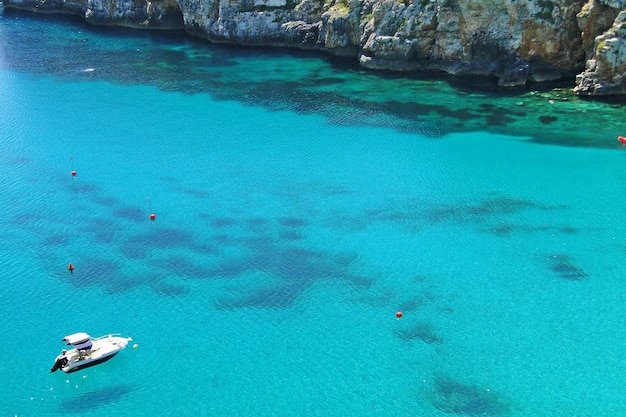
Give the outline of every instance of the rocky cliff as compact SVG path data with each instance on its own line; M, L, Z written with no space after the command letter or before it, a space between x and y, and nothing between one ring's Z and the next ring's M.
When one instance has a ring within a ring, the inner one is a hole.
M89 22L101 25L118 25L150 29L182 29L213 42L224 42L245 45L266 45L320 50L357 59L366 68L402 71L444 71L448 73L495 76L502 86L519 86L531 81L539 82L570 78L576 82L574 90L579 95L611 95L626 94L626 0L153 0L4 0L5 7L24 9L40 12L78 14Z

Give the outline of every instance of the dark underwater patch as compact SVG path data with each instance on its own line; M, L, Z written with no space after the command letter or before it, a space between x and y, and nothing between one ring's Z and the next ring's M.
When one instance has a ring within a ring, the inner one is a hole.
M211 197L211 195L209 192L191 189L186 189L182 190L182 193L188 195L201 199L207 199Z
M210 224L212 228L220 229L223 228L227 228L235 225L236 224L236 220L232 218L220 217L216 218L212 218L210 221Z
M413 297L405 301L402 301L398 306L400 311L406 312L410 312L415 311L420 308L432 303L433 301L433 296L427 293L423 293L418 297ZM414 282L421 284L425 277L419 276L414 279Z
M497 109L496 105L495 105L491 103L480 103L477 111L481 113L492 113Z
M127 242L121 246L120 251L125 257L129 259L138 260L146 258L148 253L149 249L142 245L130 244Z
M292 241L296 241L301 240L305 237L300 233L295 231L289 230L284 230L286 231L282 231L279 233L279 237L281 240Z
M255 217L245 221L246 225L247 225L248 229L254 233L258 234L266 232L267 226L270 223L267 219L259 217Z
M422 304L419 300L415 299L410 299L412 300L403 301L403 302L399 304L399 310L405 312L410 312L414 311L422 305Z
M394 222L405 223L409 221L415 220L417 217L416 213L411 211L389 211L382 214L381 218L385 220Z
M268 224L270 222L266 219L261 217L255 217L248 219L246 222L248 225L252 227L261 226Z
M169 297L176 297L185 295L189 293L188 289L182 286L166 282L162 280L161 281L157 281L150 284L150 288L156 293L162 296Z
M317 77L316 80L316 85L321 86L325 86L332 85L330 86L339 85L346 81L345 80L344 78L336 77Z
M113 214L116 218L120 218L137 222L145 221L148 216L147 215L144 210L134 206L125 206L114 210Z
M359 288L366 288L370 287L374 284L374 280L368 277L357 275L346 274L338 277L341 281L349 284Z
M43 244L47 246L54 246L52 247L68 245L67 244L72 240L66 235L62 234L58 234L54 233L56 234L51 234L46 237L43 241Z
M438 336L433 326L427 323L419 322L406 327L393 329L395 336L401 340L407 341L418 340L428 344L443 344L443 339L439 336Z
M498 236L508 236L515 233L523 233L546 232L550 233L575 234L580 233L577 228L570 226L534 226L518 224L499 224L499 225L491 228L488 230Z
M359 259L359 254L354 252L343 252L330 257L332 262L339 266L348 267Z
M155 228L152 232L129 237L125 240L120 249L124 255L132 259L141 259L145 258L150 250L155 249L166 249L178 247L193 247L194 242L191 235L183 231L171 228Z
M283 226L290 227L303 227L307 225L307 220L305 219L293 217L283 217L279 219L279 223Z
M476 205L470 205L466 208L468 213L473 216L486 216L496 214L509 214L518 211L536 207L540 205L528 200L504 196L490 199L483 199L481 203Z
M587 273L581 268L577 266L572 263L567 255L555 255L547 258L550 265L548 267L550 271L551 271L560 278L565 280L574 281L582 280L588 277Z
M220 298L216 303L217 308L237 308L250 307L280 309L289 307L296 303L300 294L320 280L337 280L360 289L371 286L374 280L352 273L348 267L351 263L352 255L335 255L293 246L289 247L283 247L275 244L270 240L262 239L260 243L248 247L252 250L251 255L220 264L215 268L211 276L228 278L232 279L235 286L234 292L241 295ZM255 289L248 286L236 287L235 279L249 272L258 273L268 278L269 282L258 284L262 287Z
M84 259L79 264L75 264L75 269L69 276L69 280L72 285L81 288L97 286L106 286L108 285L119 276L121 268L119 264L113 261L104 259Z
M328 216L325 220L325 225L330 228L351 232L361 231L367 228L368 224L369 224L367 219L361 216L337 215Z
M258 289L242 295L238 297L225 297L218 299L215 303L216 308L226 310L244 308L284 309L293 306L300 295L305 289L309 287L309 283L302 281L293 281L285 283L278 287L266 289Z
M234 242L234 241L229 235L223 234L217 234L213 236L212 235L212 240L217 243L222 244L230 244Z
M60 412L65 413L82 414L96 410L117 402L130 395L136 389L130 385L115 385L110 387L101 388L81 394L73 398L67 400L63 400L60 405Z
M494 113L489 115L485 118L487 126L494 127L502 127L513 123L517 120L508 114L504 113Z
M506 404L505 400L490 390L473 385L459 382L447 377L439 377L435 379L434 388L434 397L432 403L438 409L446 413L472 417L496 417L508 415L510 410Z
M95 195L97 196L93 196L93 201L102 206L107 207L113 207L118 204L119 200L115 197L99 195Z
M496 227L492 228L493 233L499 236L508 236L513 232L517 230L517 227L512 225L501 225Z
M32 223L40 221L42 218L41 216L34 214L19 214L21 215L17 215L12 218L12 223L17 226L22 227L26 226L30 226Z
M323 194L326 196L333 196L348 195L351 193L350 192L347 188L334 185L331 185L324 189Z
M460 203L456 206L445 206L428 211L426 216L430 221L435 222L446 220L454 220L459 221L465 219L485 219L492 216L500 216L510 214L529 209L550 210L557 209L561 207L544 205L530 200L517 198L508 196L500 196L498 197L480 199L477 203L472 202ZM503 229L499 231L505 234L513 230L513 226L509 227L505 225Z
M554 116L549 116L543 115L545 116L541 116L538 118L541 124L548 125L558 120L558 118Z
M151 265L160 269L168 274L198 278L204 278L213 274L211 269L207 267L202 267L182 256L172 256L167 258L155 260L150 262Z
M519 119L525 117L526 113L522 111L508 107L499 106L491 103L479 103L477 110L478 116L484 118L485 122L485 126L498 127L506 126L515 122Z
M118 274L106 283L103 288L104 292L110 295L122 294L140 287L144 285L148 285L152 287L157 286L164 279L163 274L151 272L146 274L134 274L130 275Z
M72 182L72 185L70 186L70 190L78 194L93 194L99 191L99 187L93 184L82 183Z
M118 238L120 227L116 222L110 219L100 218L93 218L88 220L86 224L82 226L78 229L81 234L90 234L97 243L104 243L109 244L115 242Z

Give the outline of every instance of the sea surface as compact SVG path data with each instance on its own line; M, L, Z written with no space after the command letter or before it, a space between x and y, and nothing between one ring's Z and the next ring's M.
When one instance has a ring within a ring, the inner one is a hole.
M566 89L499 91L489 81L367 72L339 59L308 52L218 46L177 33L161 34L90 26L79 20L15 13L0 7L0 325L3 341L0 347L0 416L167 416L258 417L475 416L612 417L626 414L626 149L615 139L626 134L626 108L623 103L575 99ZM115 333L134 337L130 346L107 363L71 374L48 373L65 335L81 331L97 336Z

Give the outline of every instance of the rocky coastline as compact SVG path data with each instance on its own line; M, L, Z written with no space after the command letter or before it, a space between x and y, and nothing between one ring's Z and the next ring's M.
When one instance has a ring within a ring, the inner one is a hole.
M496 77L500 86L509 87L571 79L574 93L581 96L626 96L626 0L179 0L3 0L4 7L42 13L55 13L76 15L95 25L111 25L154 30L181 30L212 42L297 48L322 51L356 60L362 66L369 69L416 72L441 71L456 75L474 75Z

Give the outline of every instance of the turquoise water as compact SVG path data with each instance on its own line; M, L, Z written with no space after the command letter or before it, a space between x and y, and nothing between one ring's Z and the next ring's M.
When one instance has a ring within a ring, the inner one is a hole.
M626 152L614 139L626 133L626 108L616 103L578 101L563 91L492 93L457 80L440 81L367 73L327 57L310 54L214 46L180 36L95 28L76 22L0 11L0 243L3 381L0 391L0 416L452 416L613 416L625 413L626 224L621 217L626 201ZM119 332L133 337L138 348L128 348L106 364L68 375L48 372L66 334L79 331L100 335Z

